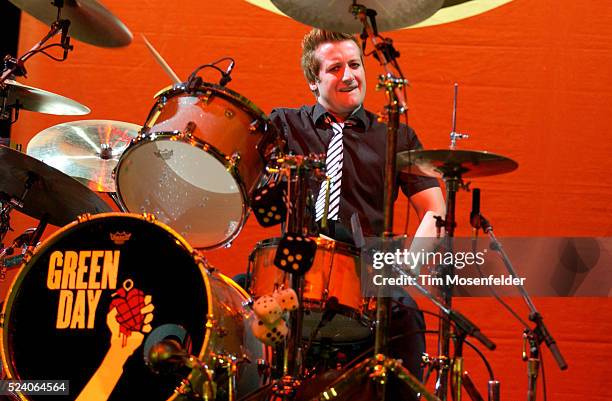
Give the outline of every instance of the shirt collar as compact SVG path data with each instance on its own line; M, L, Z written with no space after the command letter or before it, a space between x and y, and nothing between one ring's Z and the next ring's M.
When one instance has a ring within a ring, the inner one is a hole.
M364 127L367 126L367 118L366 113L364 108L361 104L351 115L346 121L352 121L358 124L362 124ZM328 115L332 116L328 112L321 104L317 102L314 108L312 117L314 122L317 123Z

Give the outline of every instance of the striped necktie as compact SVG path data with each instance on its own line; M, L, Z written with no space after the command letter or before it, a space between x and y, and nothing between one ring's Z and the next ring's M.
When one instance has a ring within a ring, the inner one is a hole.
M342 131L345 123L330 122L333 132L332 138L328 147L326 158L326 174L329 178L329 208L327 218L329 220L338 220L340 198L343 160L343 139ZM315 207L316 215L316 221L320 221L323 217L325 211L325 207L327 190L327 180L322 183Z

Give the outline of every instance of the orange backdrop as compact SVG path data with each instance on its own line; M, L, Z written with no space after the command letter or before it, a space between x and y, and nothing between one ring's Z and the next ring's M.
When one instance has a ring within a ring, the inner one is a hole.
M459 142L459 148L486 150L513 158L521 167L511 174L473 180L472 186L482 187L482 207L500 236L610 236L612 232L611 210L612 184L608 171L612 171L609 106L612 102L612 79L608 71L612 65L612 10L606 0L595 0L586 4L569 0L517 0L487 13L449 24L389 33L401 55L400 62L412 85L409 91L410 120L425 145L430 148L448 147L451 124L453 82L459 82L458 131L469 133L470 139ZM140 0L129 1L107 0L105 4L134 32L134 43L123 49L104 49L73 41L75 48L65 63L57 63L39 55L28 62L29 79L22 82L71 97L92 108L91 114L81 118L53 116L23 112L13 129L12 140L26 147L30 138L49 126L78 119L113 119L142 124L153 103L152 95L171 83L147 51L140 34L145 34L183 80L196 66L230 55L238 62L229 87L242 94L268 113L274 106L296 106L313 101L299 69L300 39L309 27L239 0L221 2ZM536 299L571 368L561 373L545 353L550 400L608 400L604 390L612 384L607 363L612 354L612 302L608 299ZM520 359L521 329L494 301L461 299L455 304L499 344L499 350L487 354L502 383L504 400L525 399L526 367ZM208 252L209 260L229 276L245 270L248 254L258 240L278 235L276 229L262 230L252 218L231 248ZM20 54L31 47L48 30L42 23L24 14L20 40ZM369 82L366 106L374 111L382 110L384 96L373 89L379 70L373 58L366 61ZM469 193L458 194L458 234L468 234ZM474 372L483 392L484 371L475 356L467 352L467 368ZM408 202L402 197L397 204L396 223L399 232L403 227ZM36 223L28 217L15 213L13 223L17 233ZM519 299L510 299L511 303L527 314ZM215 82L216 75L204 75ZM46 236L56 228L48 227Z

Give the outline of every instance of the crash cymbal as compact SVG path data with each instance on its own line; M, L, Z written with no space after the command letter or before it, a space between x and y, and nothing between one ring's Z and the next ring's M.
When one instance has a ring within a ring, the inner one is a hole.
M349 7L353 4L353 0L339 0L335 1L321 0L311 0L307 1L297 0L271 0L274 5L282 12L294 19L305 24L327 30L349 33L360 33L363 29L361 22L351 14ZM357 3L377 12L376 19L378 30L382 32L398 29L412 25L426 19L435 13L443 5L443 0L359 0Z
M55 125L40 132L31 139L27 148L27 154L52 166L85 184L92 190L100 192L115 192L115 184L112 173L121 155L132 139L137 136L141 126L135 124L110 120L82 120Z
M48 114L61 115L84 115L90 112L89 108L69 98L40 89L22 84L16 81L10 80L5 80L5 90L7 94L7 106L15 105L18 101L20 109ZM0 89L0 102L2 99L2 92Z
M459 175L464 178L488 176L502 174L510 172L518 168L518 163L506 157L484 151L439 149L437 150L414 150L399 152L397 155L397 170L406 173L441 178L446 176Z
M0 195L4 198L9 197L19 199L24 191L26 183L30 180L31 186L26 195L22 205L14 208L32 217L40 219L46 214L48 215L48 222L53 225L62 226L74 220L79 214L90 213L94 214L113 211L106 203L93 192L79 182L58 170L30 156L4 146L0 146Z
M70 20L69 35L77 40L101 47L120 47L129 45L132 40L132 35L128 28L115 16L107 9L95 0L63 0L64 4L61 10L60 18ZM22 10L48 25L52 24L57 18L57 9L50 0L9 0Z

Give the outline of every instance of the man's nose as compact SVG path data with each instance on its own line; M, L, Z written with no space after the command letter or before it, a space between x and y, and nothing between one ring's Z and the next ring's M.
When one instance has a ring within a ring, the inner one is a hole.
M350 68L348 66L344 68L342 80L344 81L342 82L351 82L354 80L354 76Z

